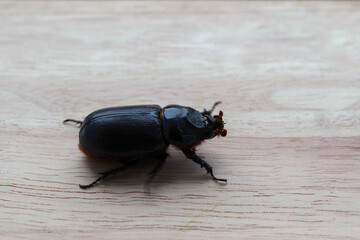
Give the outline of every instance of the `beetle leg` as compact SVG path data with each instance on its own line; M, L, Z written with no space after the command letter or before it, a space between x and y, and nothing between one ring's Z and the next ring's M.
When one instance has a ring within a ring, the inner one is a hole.
M165 162L168 155L169 154L165 153L161 155L158 158L159 161L153 170L148 174L149 176L148 180L146 181L146 185L149 185L154 177L155 177L162 168Z
M120 172L124 171L133 166L137 163L137 160L134 160L121 167L104 172L101 172L99 173L100 175L97 179L90 184L86 185L83 185L79 184L79 187L82 189L87 189L93 187L100 182L105 178L109 176L118 174Z
M73 122L77 124L79 124L79 126L80 128L83 122L78 120L70 119L66 119L63 121L63 125L64 124L68 122Z
M201 168L204 167L207 171L207 173L211 175L214 180L220 181L227 182L227 179L221 179L217 178L214 176L212 167L198 156L196 155L195 151L186 149L182 149L183 153L187 156L186 157L190 159L201 166Z
M221 101L218 101L214 103L211 109L212 110L208 110L204 109L204 112L203 110L202 115L209 114L207 115L211 115L211 114L214 110L217 105L221 104Z

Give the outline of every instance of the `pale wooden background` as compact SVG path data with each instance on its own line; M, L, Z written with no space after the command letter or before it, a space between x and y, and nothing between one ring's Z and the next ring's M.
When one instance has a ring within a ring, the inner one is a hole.
M245 2L188 2L110 2L57 2L1 1L0 6L0 205L0 239L33 239L225 239L360 239L360 4L356 2ZM85 191L78 188L78 184L92 181L98 172L119 165L114 162L88 161L78 149L78 129L61 123L64 118L82 118L95 109L117 105L158 103L163 106L170 103L189 105L200 110L221 99L229 136L225 138L216 138L201 145L197 152L214 167L217 177L228 177L228 185L216 184L205 172L174 149L170 149L171 157L153 184L150 195L143 192L146 174L153 166L147 162L120 176L109 179L93 189Z

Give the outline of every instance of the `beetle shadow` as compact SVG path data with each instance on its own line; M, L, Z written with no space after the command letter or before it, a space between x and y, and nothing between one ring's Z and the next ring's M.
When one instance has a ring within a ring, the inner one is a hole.
M146 194L150 194L155 193L167 185L177 185L179 184L193 186L194 183L198 183L210 181L213 181L210 175L206 173L205 169L188 159L180 153L172 152L173 157L168 157L163 167L149 185L146 184L148 179L148 173L153 170L157 163L157 159L151 158L141 159L139 162L129 169L114 176L109 176L91 189L95 189L101 185L107 186L111 189L118 188L116 189L122 190L130 188L134 191L144 192ZM118 160L106 159L97 159L82 157L86 168L91 170L93 177L82 177L81 184L88 184L95 180L98 176L98 173L114 169L123 166L125 163ZM215 182L222 186L224 183Z

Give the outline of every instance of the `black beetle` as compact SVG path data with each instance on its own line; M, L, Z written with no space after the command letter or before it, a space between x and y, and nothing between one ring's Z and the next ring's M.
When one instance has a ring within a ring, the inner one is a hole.
M106 108L98 110L88 115L84 121L69 119L64 120L63 122L74 122L80 125L79 140L79 147L86 155L96 158L115 158L121 160L127 160L125 166L101 173L100 177L90 184L86 185L79 185L83 190L92 187L106 177L110 175L114 175L134 165L138 160L153 157L157 158L159 161L155 168L149 173L148 183L152 180L163 166L168 155L166 151L170 143L180 149L187 157L206 169L213 179L220 181L226 182L226 179L219 179L215 177L211 166L195 154L195 147L206 139L210 139L220 135L225 137L227 133L222 118L223 114L220 110L219 115L211 116L211 114L217 105L221 103L220 101L214 104L211 110L205 110L201 113L193 108L177 105L169 105L163 108L157 105L146 105L130 106Z

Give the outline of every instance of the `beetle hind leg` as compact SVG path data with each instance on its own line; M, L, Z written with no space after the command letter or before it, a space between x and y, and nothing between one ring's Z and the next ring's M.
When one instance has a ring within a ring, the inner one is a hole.
M65 119L63 122L63 124L65 124L69 122L73 122L80 125L78 126L81 127L83 122L83 121L76 120L72 119Z
M79 187L82 189L88 189L93 187L103 180L105 178L109 176L115 175L119 173L120 172L124 171L135 165L137 162L137 160L134 160L121 167L104 172L99 173L100 175L96 180L91 183L87 185L83 185L79 184Z

